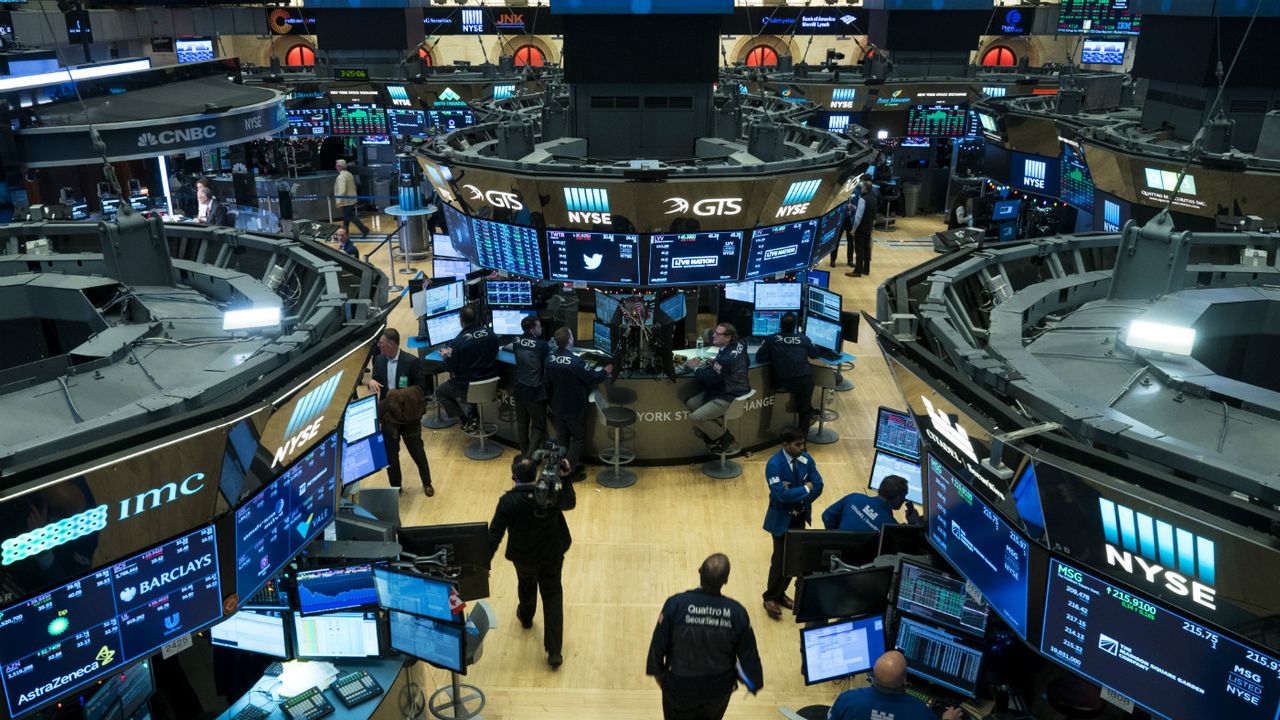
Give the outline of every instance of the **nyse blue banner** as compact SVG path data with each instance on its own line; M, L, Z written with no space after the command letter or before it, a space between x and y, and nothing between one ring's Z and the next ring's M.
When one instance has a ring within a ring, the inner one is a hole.
M733 0L552 0L550 7L552 13L563 14L728 14L733 12Z

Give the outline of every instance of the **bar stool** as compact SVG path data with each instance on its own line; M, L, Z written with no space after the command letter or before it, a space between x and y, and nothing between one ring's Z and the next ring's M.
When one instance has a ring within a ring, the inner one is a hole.
M835 368L823 365L814 365L813 370L815 385L822 390L820 406L817 413L819 420L818 425L808 431L807 441L819 444L831 444L839 441L839 435L835 431L825 427L827 420L826 408L837 385L836 372Z
M742 451L740 447L723 449L719 454L719 459L705 462L701 468L703 474L709 477L717 479L731 479L740 476L743 471L740 464L726 459L731 450L735 453ZM726 432L730 421L740 420L745 411L747 401L757 392L753 389L747 393L734 399L721 419Z
M476 430L465 433L475 439L464 451L465 456L473 460L489 460L499 457L502 453L501 447L495 443L487 443L486 439L497 433L497 424L486 423L484 419L485 414L484 409L486 404L494 402L497 397L497 390L499 378L495 376L486 380L470 382L467 389L466 402L477 406L477 426Z
M421 423L423 428L436 430L445 429L453 426L457 424L458 420L449 416L443 412L443 407L439 401L435 390L428 397L430 404L434 406L434 413L429 415L425 413ZM438 381L438 373L433 373L434 385L437 391L440 384Z
M836 365L836 369L841 373L841 382L833 389L837 392L847 392L853 390L855 387L854 383L844 374L852 371L855 367L854 362L841 362Z
M613 447L601 450L599 454L600 460L612 466L598 472L596 480L598 484L605 487L619 489L632 486L638 481L635 473L620 466L632 462L637 458L634 450L622 447L622 442L624 429L633 427L638 419L637 413L629 408L611 405L600 389L591 393L591 401L598 407L597 420L600 425L608 429L613 438Z

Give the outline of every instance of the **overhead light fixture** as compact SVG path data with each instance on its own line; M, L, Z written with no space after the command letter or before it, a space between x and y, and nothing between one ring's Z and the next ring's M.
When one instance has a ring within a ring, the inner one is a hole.
M1193 328L1139 320L1133 320L1129 326L1123 343L1131 348L1155 351L1173 355L1190 356L1194 345L1197 330Z
M879 130L875 133L878 140L886 140L889 136L889 132L886 130Z
M271 306L225 311L223 319L223 330L237 330L279 326L281 321L281 308L276 306Z

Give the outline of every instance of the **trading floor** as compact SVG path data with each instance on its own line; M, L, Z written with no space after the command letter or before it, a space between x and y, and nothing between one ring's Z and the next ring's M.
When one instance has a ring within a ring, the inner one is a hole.
M772 450L743 459L744 475L729 481L705 477L696 465L638 468L639 482L631 488L613 491L594 484L594 472L578 486L578 506L566 516L575 539L564 566L565 606L564 665L555 672L548 667L541 640L541 612L530 631L521 629L515 618L516 573L499 551L492 566L490 599L501 624L486 638L484 655L466 677L489 697L483 716L495 720L565 717L650 720L660 716L660 691L643 670L649 641L661 604L671 594L697 586L697 565L712 552L725 552L733 563L725 594L742 602L751 614L765 673L765 688L753 698L740 688L730 704L726 719L777 719L779 704L795 708L832 701L849 681L805 687L800 671L799 628L787 612L779 622L768 619L761 602L771 545L762 525L768 494L762 473ZM814 515L848 492L865 489L872 459L870 445L878 406L899 406L901 397L869 332L862 332L858 344L846 343L845 351L858 357L854 391L834 394L839 443L809 446L827 485ZM509 465L515 451L508 449L500 459L478 463L462 456L467 437L457 427L424 433L436 495L428 500L416 483L406 481L400 507L405 526L490 520L498 498L510 485ZM846 309L874 311L875 289L884 279L935 257L928 237L942 227L938 218L898 218L896 232L876 232L871 277L847 278L843 247L836 269L823 262L815 269L831 270L831 289L843 295ZM389 323L407 337L416 334L417 325L407 302L399 304ZM448 683L446 672L424 665L435 687ZM416 476L411 459L402 453L402 466L407 477ZM386 482L382 472L361 484L377 488ZM381 269L388 262L384 252L372 260ZM704 317L698 326L710 326L714 318Z

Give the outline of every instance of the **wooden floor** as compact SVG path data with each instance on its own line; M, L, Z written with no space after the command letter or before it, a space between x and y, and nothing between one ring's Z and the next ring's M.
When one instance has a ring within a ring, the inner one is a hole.
M763 660L765 687L756 697L737 691L725 717L735 719L780 718L776 708L831 702L842 688L828 684L805 688L800 671L799 628L786 614L781 622L768 619L760 603L772 544L761 526L768 499L762 470L771 452L743 458L745 473L735 480L719 481L702 476L696 465L638 469L639 484L625 490L600 489L592 476L577 486L578 508L567 515L575 541L565 560L565 664L556 672L547 667L542 649L540 612L531 631L522 630L515 619L515 573L499 550L491 577L491 602L500 624L487 638L483 658L465 678L489 696L483 717L495 720L572 717L623 720L661 718L659 689L644 672L648 643L662 603L669 595L696 586L698 564L711 552L725 552L733 566L725 593L743 603L749 611ZM405 525L489 521L499 496L510 486L510 449L500 459L478 463L463 457L464 436L457 428L424 432L437 495L428 500L412 480L417 474L408 455L402 455L406 489L401 503ZM831 425L842 437L835 445L809 445L827 486L817 511L850 492L864 491L872 460L871 439L878 405L903 406L870 333L863 329L859 343L844 346L860 360L851 376L857 389L834 396L840 417ZM928 238L942 226L940 218L899 219L895 233L876 233L871 277L849 278L843 263L832 270L831 288L843 295L845 309L874 311L875 289L883 279L934 257ZM406 301L393 314L392 323L405 337L417 331ZM447 684L447 672L430 670L426 684ZM381 474L363 483L371 487L385 485ZM374 263L386 269L385 251ZM414 265L429 272L429 262Z

